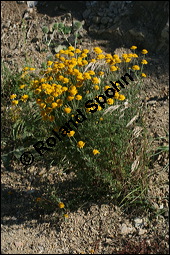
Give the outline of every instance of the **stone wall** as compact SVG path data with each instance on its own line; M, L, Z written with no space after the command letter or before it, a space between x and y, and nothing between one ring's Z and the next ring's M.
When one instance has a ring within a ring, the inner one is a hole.
M168 1L86 1L86 5L87 9L83 12L83 18L84 18L89 31L90 35L104 39L114 40L120 43L128 46L132 44L136 44L149 50L159 52L163 51L167 54L169 51L169 6Z

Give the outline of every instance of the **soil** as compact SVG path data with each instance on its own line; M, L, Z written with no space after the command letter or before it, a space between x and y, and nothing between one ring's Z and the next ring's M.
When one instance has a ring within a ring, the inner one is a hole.
M57 171L55 167L49 167L47 175L47 168L40 166L26 168L12 163L12 167L6 168L2 161L2 192L1 196L2 204L1 224L2 254L86 254L155 254L168 254L168 194L169 190L168 183L168 168L164 166L168 165L168 156L165 152L153 157L150 168L149 198L153 206L157 211L157 216L152 218L149 211L142 213L132 212L126 213L119 207L106 201L87 202L87 198L81 204L72 204L72 210L68 212L69 218L64 220L59 216L59 212L49 211L49 213L37 209L35 199L44 195L42 191L47 181L52 188L58 180L60 184L59 196L68 203L69 198L63 194L64 188L66 195L69 189L76 186L72 181L72 173L67 174ZM46 47L44 43L44 36L41 27L50 25L65 18L69 24L73 21L68 13L72 14L75 20L83 21L82 13L85 9L85 3L81 1L71 1L43 2L33 10L28 8L26 3L18 4L14 1L1 1L1 35L2 61L13 71L18 72L30 60L33 66L39 67L41 63L54 53L54 48ZM146 112L145 119L151 137L155 138L152 145L156 152L158 146L168 146L169 100L168 91L169 65L167 57L154 54L148 55L147 77L141 95ZM88 36L88 29L84 25L84 33L78 46L84 48L101 47L105 53L120 53L127 50L125 47L115 48L112 42ZM64 38L57 38L57 43ZM75 194L73 188L72 199Z

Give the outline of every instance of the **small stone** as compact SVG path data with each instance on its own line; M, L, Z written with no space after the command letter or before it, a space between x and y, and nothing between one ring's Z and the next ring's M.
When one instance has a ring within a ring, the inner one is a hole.
M23 246L23 243L20 241L15 241L14 243L17 248L19 248Z
M146 229L139 229L139 230L138 234L141 235L145 234L147 231Z
M103 17L101 20L102 25L103 24L107 24L109 22L109 18L107 17Z
M127 225L123 223L122 225L121 232L122 235L125 235L131 232L132 232L133 228L129 227L127 227Z
M142 226L143 224L143 219L139 218L135 218L134 220L135 224L135 227L138 228Z
M91 12L91 11L92 10L88 9L84 11L83 16L84 19L88 18Z

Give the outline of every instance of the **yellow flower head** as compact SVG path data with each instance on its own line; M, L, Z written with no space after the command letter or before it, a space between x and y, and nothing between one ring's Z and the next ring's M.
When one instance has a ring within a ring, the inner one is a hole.
M68 214L64 214L63 217L68 218L69 217Z
M100 76L104 75L104 72L101 71L97 74Z
M67 100L70 101L74 100L74 96L69 96L68 95Z
M96 47L93 49L96 54L99 54L103 52L99 47Z
M146 77L146 74L145 73L141 73L142 78L143 77Z
M99 90L100 89L98 85L95 85L94 88L95 90Z
M76 49L72 46L70 46L69 45L68 50L73 51Z
M140 70L140 67L137 65L135 65L131 67L133 68L131 69L136 70Z
M16 94L12 94L10 97L10 99L13 99L17 97L17 95Z
M123 101L124 99L125 101L125 96L123 95L119 95L119 98L118 99Z
M38 202L42 200L39 196L37 199L36 197L36 202Z
M100 153L98 150L94 149L93 152L94 156L95 155Z
M63 202L59 202L58 204L59 208L64 208L65 206Z
M80 95L76 95L75 99L77 100L81 100L82 98L82 96Z
M81 50L79 49L75 49L75 53L81 53Z
M69 114L71 112L71 108L67 107L65 108L64 109L65 113Z
M57 107L59 105L55 102L54 101L51 105L51 106L53 109Z
M83 53L87 54L88 52L89 54L89 50L87 49L83 49L82 52Z
M148 62L147 61L143 59L141 62L141 64L148 64Z
M68 137L70 137L74 136L75 132L76 131L71 130L73 131L69 131L71 132L67 133Z
M95 84L99 84L100 82L100 81L97 77L93 77L92 79L92 83Z
M147 54L149 52L145 49L144 49L140 52L143 54Z
M85 143L83 141L79 141L77 144L77 147L82 148L84 147Z
M100 121L103 121L103 118L101 116Z
M107 103L110 105L111 105L115 102L114 101L112 98L108 98L110 99L107 99Z
M25 85L21 85L20 88L21 89L22 89L27 85L23 84Z
M26 102L29 96L27 95L23 95L21 98L22 101L25 102Z
M117 71L117 67L115 66L111 66L110 69L110 71Z
M133 50L137 49L137 46L131 46L130 50L131 49Z
M17 105L19 101L17 100L13 100L12 103L13 105Z

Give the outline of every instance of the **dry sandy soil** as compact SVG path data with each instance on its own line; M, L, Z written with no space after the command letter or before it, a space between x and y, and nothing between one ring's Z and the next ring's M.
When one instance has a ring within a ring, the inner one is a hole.
M153 159L150 169L149 198L153 206L157 211L157 216L151 218L150 211L141 214L136 212L125 213L122 209L111 203L107 203L103 201L89 202L85 201L81 206L75 204L74 208L69 212L69 218L65 221L54 212L48 214L40 210L36 210L36 205L32 211L32 201L42 193L44 178L52 187L55 181L60 181L60 195L65 199L63 192L66 179L71 178L71 174L67 176L64 174L56 174L55 168L50 168L47 176L46 172L47 170L42 167L38 169L33 167L27 168L13 164L13 166L8 169L2 165L2 195L1 199L2 203L1 226L2 254L62 254L67 253L72 254L83 254L87 253L104 254L168 254L168 169L165 167L169 161L166 153L162 153ZM34 11L28 10L27 4L18 4L14 1L1 1L1 17L2 21L1 26L2 32L1 42L2 52L2 60L11 70L16 71L20 70L25 63L25 59L32 61L32 65L37 66L53 53L53 49L49 47L47 51L43 51L44 45L43 41L44 35L41 28L43 25L48 26L53 23L66 17L69 23L69 16L63 16L72 11L74 18L82 21L82 13L85 8L84 3L80 2L68 2L67 8L71 10L56 8L60 2L48 2L48 5L44 4ZM147 74L144 89L141 93L144 97L144 103L146 107L146 118L147 124L151 137L156 138L165 137L154 141L153 147L168 145L168 139L165 132L169 132L168 125L169 106L168 87L168 57L155 53L147 57L148 63ZM81 47L88 47L100 46L106 53L120 52L127 49L122 48L115 49L109 41L105 40L96 40L88 35L88 31L84 26L85 34L81 41Z

